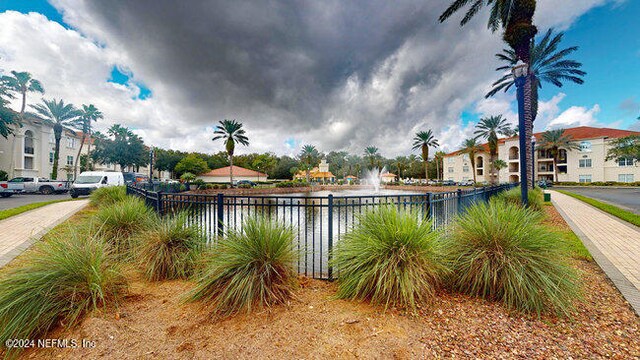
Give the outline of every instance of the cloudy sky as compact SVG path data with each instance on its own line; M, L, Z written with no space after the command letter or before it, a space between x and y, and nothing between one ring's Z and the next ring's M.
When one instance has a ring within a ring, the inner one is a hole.
M481 116L503 114L512 122L517 122L513 92L487 100L482 98L497 75L494 54L503 47L499 35L486 30L486 11L462 29L455 18L442 25L436 20L450 0L284 1L144 0L0 0L0 71L28 71L44 83L47 98L62 98L77 105L93 103L106 114L96 126L101 130L116 122L133 128L148 144L160 147L207 152L221 151L223 144L211 142L213 127L220 119L237 119L245 124L252 145L238 152L271 151L280 154L296 154L304 143L314 144L322 151L345 150L360 154L365 146L376 145L386 157L409 153L414 132L432 128L446 151L456 150ZM542 90L537 130L553 127L584 125L637 128L640 111L640 40L637 36L637 16L640 12L640 0L540 0L535 20L542 33L551 27L566 31L564 46L578 45L581 49L573 56L584 63L588 74L584 86L568 85L558 89L547 83ZM38 95L30 95L29 102L39 102Z

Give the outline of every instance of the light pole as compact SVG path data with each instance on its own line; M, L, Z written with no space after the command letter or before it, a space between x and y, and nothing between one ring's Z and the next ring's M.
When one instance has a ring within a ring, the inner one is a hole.
M526 156L527 158L526 143L527 139L525 137L526 133L524 107L524 88L528 71L528 65L519 60L518 63L512 68L512 72L517 90L518 113L519 117L519 155L520 161L519 165L520 169L520 176L521 198L523 206L528 206L528 192Z
M535 178L535 170L536 164L535 155L535 151L536 139L534 135L531 136L532 152L532 168L531 166L532 174L532 188L535 188L536 181Z
M149 151L149 182L152 186L153 184L153 166L154 154L154 150L152 146Z

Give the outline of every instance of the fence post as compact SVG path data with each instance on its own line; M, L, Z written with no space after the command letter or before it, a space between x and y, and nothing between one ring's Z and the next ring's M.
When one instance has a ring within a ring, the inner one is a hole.
M159 215L162 215L163 208L162 199L163 193L164 192L161 191L157 192L157 196L156 211Z
M222 193L218 193L217 196L217 221L218 235L222 235L222 234L224 230L224 213L223 215L224 208L223 204L224 206L223 200L224 202L224 196Z
M433 202L433 193L429 192L428 194L427 192L427 204L428 208L427 217L428 219L432 219L433 215L433 208L432 210Z
M457 212L460 213L462 212L462 191L461 189L457 189Z
M333 238L333 194L329 194L328 197L328 278L330 281L333 280L333 276L332 272L333 268L332 263Z

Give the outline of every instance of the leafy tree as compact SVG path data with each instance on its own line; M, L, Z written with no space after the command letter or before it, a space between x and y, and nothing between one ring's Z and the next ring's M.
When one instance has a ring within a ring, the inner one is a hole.
M326 156L326 160L329 164L329 171L333 173L337 177L343 177L347 175L346 173L347 169L346 170L347 159L348 153L344 151L330 151Z
M240 123L235 120L228 120L226 119L219 122L214 133L216 136L211 140L215 141L219 139L224 140L227 153L229 157L230 169L230 185L233 186L233 158L235 147L235 143L237 142L248 147L249 141L245 134L242 123Z
M49 100L43 99L41 104L31 105L31 106L36 112L35 116L43 120L52 123L54 132L55 142L53 167L51 175L51 179L57 179L59 160L60 140L61 142L62 132L65 126L73 126L76 120L82 114L71 104L65 104L63 100L56 101L56 99Z
M640 135L632 135L630 136L624 137L612 140L609 144L610 147L607 153L607 160L624 158L629 159L633 159L636 163L640 162Z
M548 150L553 159L554 167L554 181L558 181L558 176L557 165L559 161L559 150L563 148L568 151L580 148L579 146L573 142L571 135L566 135L564 129L557 129L555 130L549 130L544 132L539 143L538 149Z
M189 154L177 163L175 167L175 171L177 175L181 175L185 173L191 173L197 175L207 172L209 169L206 161L199 156L195 154Z
M424 162L425 170L425 177L427 181L429 180L428 167L429 147L439 147L438 141L433 134L431 128L430 130L418 132L414 138L413 149L415 150L420 149L422 154L422 158Z
M478 152L482 152L484 150L481 145L477 142L476 138L466 139L465 141L461 150L461 151L469 156L472 169L474 182L476 181L475 157Z
M443 163L446 153L442 151L437 151L434 156L434 161L436 165L436 177L438 181L443 179L443 175L444 163Z
M212 155L205 155L206 160L208 165L210 169L216 169L224 167L229 166L229 158L226 152L221 151Z
M490 167L490 182L494 184L496 180L494 179L495 173L493 165L497 156L498 148L498 136L509 134L511 130L509 124L505 118L502 118L501 114L496 116L492 116L480 119L475 132L476 138L482 138L487 140L490 153L490 159L489 163Z
M291 170L298 166L298 162L294 159L288 156L283 156L279 158L277 163L271 175L274 179L291 179L293 174L292 174Z
M583 76L587 73L579 69L583 66L580 62L574 60L566 59L567 56L578 50L577 46L570 47L560 50L558 48L564 34L563 31L553 36L553 29L549 29L543 38L538 42L532 41L530 50L531 56L530 69L532 73L532 121L536 120L538 108L538 89L542 87L543 82L547 82L559 87L563 87L563 81L569 81L578 84L584 84ZM496 54L497 58L506 64L495 69L505 74L493 84L493 89L484 98L493 97L497 92L502 91L507 92L515 83L511 70L517 63L518 58L515 52L511 49L503 49L502 53Z
M371 169L375 167L376 166L376 162L379 156L380 156L378 152L379 150L377 147L373 146L369 146L365 148L364 152L364 156L367 160L369 164L369 169Z
M315 146L311 145L304 145L298 157L300 164L305 170L306 179L307 183L310 182L310 172L312 168L318 164L320 157L320 155Z
M148 164L148 148L146 148L142 139L127 128L116 123L108 129L108 137L98 132L95 133L95 148L91 156L94 161L117 164L120 166L121 171L124 171L126 167L133 167L137 168Z
M499 173L501 169L505 168L508 166L506 162L504 160L500 159L495 159L492 164L494 169L498 170L497 171L497 179L498 185L500 182L499 177Z
M75 160L73 178L75 179L77 175L78 164L81 154L82 148L88 135L90 139L92 128L92 121L96 121L104 118L103 114L93 104L87 105L83 104L80 113L80 118L76 121L74 125L82 131L82 137L80 142L80 146ZM91 139L88 144L88 152L90 155L91 149ZM89 163L87 167L90 167Z
M18 114L8 107L7 106L8 102L6 99L14 98L6 89L2 83L0 83L0 135L6 139L11 135L15 133L15 128L20 126L19 118Z
M408 166L408 159L403 156L399 156L394 159L393 163L398 175L399 179L402 179L405 171Z

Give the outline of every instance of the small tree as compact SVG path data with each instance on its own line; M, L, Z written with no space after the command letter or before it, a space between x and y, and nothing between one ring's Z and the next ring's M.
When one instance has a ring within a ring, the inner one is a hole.
M563 148L569 151L580 148L577 144L573 143L571 135L565 135L565 129L557 129L555 130L549 130L544 132L538 147L540 149L549 151L552 158L553 158L554 174L554 181L558 182L558 175L557 166L559 159L560 149Z
M617 159L625 158L634 160L636 164L640 161L640 135L632 135L630 136L624 137L612 140L609 145L611 146L608 151L606 160Z
M309 182L310 180L310 172L313 167L319 162L320 155L315 146L311 145L304 145L298 157L301 164L304 167L306 175L306 181Z
M187 174L189 173L198 175L207 172L209 169L207 164L205 160L195 154L190 154L178 162L175 167L175 172L179 175Z
M230 169L230 184L233 188L233 159L235 148L235 142L248 147L249 141L243 128L243 124L238 122L235 120L228 120L226 119L219 122L214 132L216 136L211 140L215 141L221 138L225 143L225 148L229 157Z
M507 167L508 166L506 162L505 161L500 159L497 159L493 161L493 167L496 171L497 179L497 184L500 184L500 177L499 179L500 174L500 170Z

